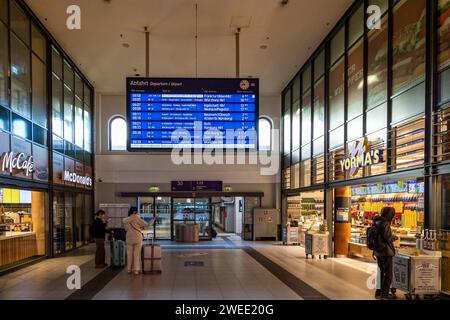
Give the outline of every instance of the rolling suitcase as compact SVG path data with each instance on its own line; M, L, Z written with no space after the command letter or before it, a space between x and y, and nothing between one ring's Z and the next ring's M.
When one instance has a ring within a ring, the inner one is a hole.
M151 244L143 244L141 251L142 273L145 274L162 273L162 254L161 245L154 245L154 239L152 238Z
M117 240L113 239L110 243L111 247L111 267L121 268L125 267L126 263L126 255L125 242L121 240Z

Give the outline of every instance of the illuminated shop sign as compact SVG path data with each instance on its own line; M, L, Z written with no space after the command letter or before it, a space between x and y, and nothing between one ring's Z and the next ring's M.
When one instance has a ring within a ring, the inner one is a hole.
M15 154L15 153L11 151L9 152L4 152L1 158L2 167L2 171L12 173L16 170L19 171L23 171L26 176L30 176L34 171L34 162L32 156L26 156L23 152Z
M64 181L66 181L83 185L90 187L92 186L92 178L91 178L87 176L78 175L78 174L65 170L64 173Z
M371 151L367 138L364 138L363 142L359 140L355 141L351 147L350 156L340 161L342 171L346 172L349 171L351 176L355 176L358 172L360 168L368 167L373 165L378 164L383 162L382 154L382 150L376 149Z

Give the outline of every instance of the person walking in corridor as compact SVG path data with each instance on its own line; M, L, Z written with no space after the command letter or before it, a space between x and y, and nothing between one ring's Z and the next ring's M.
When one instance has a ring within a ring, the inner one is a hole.
M123 220L124 227L126 231L127 259L127 265L128 273L131 274L134 270L134 274L138 275L141 271L141 251L143 240L142 228L150 226L154 224L156 217L149 223L148 223L139 217L137 207L131 207L129 211L128 217Z
M394 295L390 294L390 290L392 281L393 265L393 258L395 255L394 241L396 241L397 237L393 235L391 228L392 222L395 216L395 209L391 207L384 207L381 212L380 216L374 217L374 225L377 231L377 245L374 251L374 255L381 273L381 292L380 299L387 300L395 299Z
M107 225L105 221L105 214L106 214L104 210L97 210L96 217L93 223L91 237L95 239L96 246L95 261L95 268L104 268L108 266L105 262L105 236L107 232L106 227Z

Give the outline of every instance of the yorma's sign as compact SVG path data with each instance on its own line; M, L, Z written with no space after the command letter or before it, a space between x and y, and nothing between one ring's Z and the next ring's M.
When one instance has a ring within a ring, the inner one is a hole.
M34 171L34 162L32 156L26 156L23 152L15 154L14 152L10 151L11 152L6 152L1 156L2 172L7 172L12 173L15 171L22 171L26 176L30 176Z
M378 149L370 149L369 143L366 137L363 141L359 140L355 141L351 147L350 156L345 158L340 161L342 171L346 172L349 171L351 176L354 176L358 173L359 169L381 163L383 162L383 154L382 150Z

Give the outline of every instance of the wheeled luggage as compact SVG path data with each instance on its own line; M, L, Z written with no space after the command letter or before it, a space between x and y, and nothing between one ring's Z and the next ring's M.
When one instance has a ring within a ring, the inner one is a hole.
M161 273L162 271L162 251L160 245L155 245L153 239L151 244L143 244L141 251L142 271L144 274Z
M114 240L114 239L110 242L111 248L111 267L123 268L126 264L126 251L125 242L121 240Z

